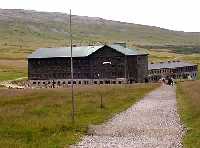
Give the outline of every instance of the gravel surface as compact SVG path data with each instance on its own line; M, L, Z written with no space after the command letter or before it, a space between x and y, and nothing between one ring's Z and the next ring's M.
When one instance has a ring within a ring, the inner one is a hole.
M184 131L177 113L176 102L176 95L175 88L171 86L164 85L154 91L153 91L146 96L140 101L131 107L127 110L115 116L104 124L92 127L89 131L91 135L83 137L82 141L76 145L71 147L77 147L84 148L89 147L94 148L109 147L118 148L122 147L124 148L128 147L135 148L179 148L183 146L181 142Z

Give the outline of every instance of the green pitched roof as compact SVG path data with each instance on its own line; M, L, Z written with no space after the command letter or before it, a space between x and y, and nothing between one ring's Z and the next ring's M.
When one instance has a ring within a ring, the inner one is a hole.
M87 46L73 47L72 56L75 57L86 57L105 46L107 46L114 49L115 50L125 55L144 55L147 53L143 53L139 52L135 49L124 48L124 47L117 45L101 45L99 46ZM38 49L30 55L29 54L28 59L35 58L45 58L62 57L69 57L71 56L71 52L70 47L60 47L58 48L40 48Z
M148 54L140 51L139 51L136 49L125 48L125 47L118 45L109 45L109 47L110 47L125 55L146 55Z
M148 64L148 70L162 69L166 69L167 68L172 69L180 67L194 66L198 64L194 64L182 61L167 61L165 62L156 63L152 64Z

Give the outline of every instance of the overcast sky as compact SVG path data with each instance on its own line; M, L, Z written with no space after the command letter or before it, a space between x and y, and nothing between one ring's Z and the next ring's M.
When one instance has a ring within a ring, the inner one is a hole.
M15 9L27 9L43 11L56 12L69 12L69 9L72 9L72 13L76 15L86 16L101 17L107 19L134 23L147 25L156 26L169 29L190 32L200 32L200 0L0 0L0 8Z

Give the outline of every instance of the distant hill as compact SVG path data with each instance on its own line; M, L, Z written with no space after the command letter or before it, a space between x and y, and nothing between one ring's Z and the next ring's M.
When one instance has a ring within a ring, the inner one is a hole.
M131 46L143 47L148 48L168 48L175 49L178 51L195 51L199 52L200 42L200 33L189 33L164 29L156 27L135 24L115 21L107 20L100 18L81 16L77 16L73 15L72 18L72 26L74 41L77 44L83 45L84 44L90 44L109 43L117 41L125 41ZM70 42L68 42L69 36L69 15L63 13L51 12L40 12L27 10L11 9L0 9L0 53L2 53L1 58L5 57L14 52L18 56L23 57L34 50L35 48L42 47L64 46Z

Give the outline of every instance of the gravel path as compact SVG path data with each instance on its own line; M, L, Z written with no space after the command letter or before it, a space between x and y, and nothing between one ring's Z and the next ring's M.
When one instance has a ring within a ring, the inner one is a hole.
M80 143L71 147L84 148L88 147L95 148L109 147L118 148L124 148L128 147L133 148L177 148L182 147L181 141L183 133L183 128L180 122L176 107L176 97L175 88L170 86L163 85L156 90L151 92L140 101L131 107L127 110L117 115L110 120L104 124L93 127L90 131L91 135L89 136L85 136Z

